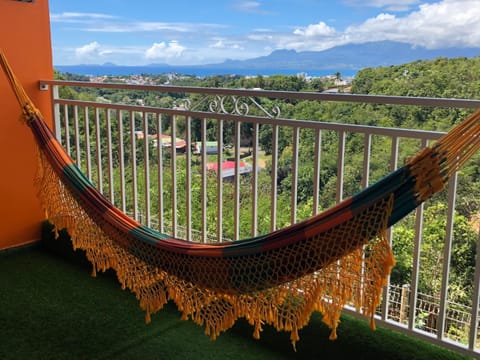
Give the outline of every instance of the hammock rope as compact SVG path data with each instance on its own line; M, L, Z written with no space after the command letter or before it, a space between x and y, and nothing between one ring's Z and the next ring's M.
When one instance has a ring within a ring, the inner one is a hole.
M432 146L421 151L404 166L381 180L319 215L281 230L253 238L222 243L202 244L169 237L145 226L130 218L107 200L84 175L58 142L38 111L13 73L1 49L0 61L24 114L25 122L30 128L38 145L38 170L35 180L38 196L48 218L57 230L66 229L71 237L74 248L83 249L93 266L93 274L113 268L122 287L133 291L145 312L147 321L170 300L176 304L184 320L189 318L205 328L205 333L213 339L231 327L238 318L246 318L254 328L253 336L259 339L263 324L268 324L280 331L290 331L292 344L299 340L298 330L307 324L313 311L320 311L324 321L332 330L330 338L335 339L341 311L348 303L370 319L371 328L375 328L374 313L381 300L381 294L395 261L389 243L386 230L444 187L449 177L463 165L479 149L480 111L475 112Z

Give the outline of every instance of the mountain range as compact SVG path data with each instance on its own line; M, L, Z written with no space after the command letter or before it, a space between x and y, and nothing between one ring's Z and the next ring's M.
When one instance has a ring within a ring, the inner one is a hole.
M293 50L277 50L266 56L245 60L228 60L220 64L204 65L205 68L214 67L218 69L225 68L247 68L260 70L269 68L284 69L304 69L308 71L319 70L350 70L357 71L363 68L385 66L398 65L418 60L426 60L438 58L471 57L480 56L480 48L448 48L431 50L424 47L410 45L405 43L389 41L380 41L358 44L351 44L339 46L322 51L309 51L297 52Z
M364 68L397 65L419 60L429 60L437 58L475 57L480 56L480 48L452 48L430 49L399 42L389 41L381 41L358 44L347 44L320 51L306 51L298 52L294 50L277 50L266 56L243 60L227 60L221 63L202 65L178 66L163 64L154 64L139 66L124 66L108 63L101 65L60 65L55 67L58 71L89 75L127 75L143 73L166 73L173 72L187 74L194 74L206 76L216 74L263 75L276 74L295 74L301 72L312 74L332 74L337 72L352 74Z

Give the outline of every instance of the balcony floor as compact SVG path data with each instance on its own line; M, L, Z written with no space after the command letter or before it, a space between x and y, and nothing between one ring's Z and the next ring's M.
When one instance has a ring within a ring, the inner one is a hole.
M242 320L213 342L203 333L203 329L192 322L180 320L180 314L173 304L169 304L160 312L154 315L150 324L145 325L144 316L133 294L122 290L112 273L100 274L93 280L90 275L90 268L81 254L74 255L65 242L60 241L53 246L47 241L36 246L0 252L0 339L0 359L170 359L312 359L316 358L397 359L466 359L463 356L383 328L371 331L366 321L343 316L338 332L338 341L328 341L329 331L318 314L314 314L308 326L301 330L296 353L292 347L287 333L279 333L266 326L259 341L252 338L253 328Z

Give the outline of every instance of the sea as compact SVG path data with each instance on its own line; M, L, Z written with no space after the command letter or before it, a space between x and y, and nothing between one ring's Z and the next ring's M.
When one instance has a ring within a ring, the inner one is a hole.
M353 77L357 71L350 69L346 70L338 69L340 70L296 69L269 69L229 68L220 68L196 66L132 66L110 65L57 65L53 68L62 73L68 73L89 76L101 76L105 75L116 76L124 76L146 74L152 74L157 75L174 73L184 75L189 75L201 77L206 77L218 75L228 75L251 76L264 75L262 76L279 75L295 75L302 74L306 76L319 77L334 75L338 72L343 77Z

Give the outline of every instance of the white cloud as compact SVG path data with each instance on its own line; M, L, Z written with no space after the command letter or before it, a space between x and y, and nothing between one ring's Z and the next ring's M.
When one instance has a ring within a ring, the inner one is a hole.
M254 41L266 41L268 42L273 41L278 38L279 35L272 33L254 33L247 35L247 39Z
M331 47L348 43L358 43L387 40L404 42L419 46L424 46L428 48L463 47L480 47L480 2L476 0L443 0L435 3L420 5L418 9L403 16L399 16L388 12L384 12L359 24L351 25L342 31L338 31L322 22L301 28L297 27L291 34L278 34L273 37L276 41L275 48L286 48L300 51L307 50L323 50ZM386 6L401 2L392 0L371 0L367 3Z
M93 32L119 33L144 32L157 32L162 31L181 32L179 33L192 31L192 24L171 23L159 22L121 22L101 23L92 24L92 25L83 29L84 31Z
M86 32L124 33L131 32L158 32L165 31L183 33L196 33L213 29L227 28L227 25L221 24L194 22L190 23L174 22L142 21L132 21L107 14L95 13L65 12L63 13L54 13L50 14L51 23L65 23L70 24L74 23L80 26L74 30Z
M412 6L420 3L420 0L345 0L344 2L352 6L370 7L381 8L390 11L405 11L409 10Z
M230 50L240 50L244 49L244 46L237 42L229 39L222 38L218 39L212 39L217 41L209 45L209 48L212 49L223 50L227 53Z
M145 58L149 60L162 60L166 61L171 59L181 57L186 48L178 43L178 41L172 40L167 44L165 42L155 43L149 48L145 52Z
M377 40L395 40L423 46L429 48L452 47L480 47L480 12L480 4L478 0L446 0L436 3L421 5L418 11L413 12L404 17L399 17L389 14L381 14L376 17L372 18L357 26L351 26L345 30L345 34L351 41L358 42Z
M74 59L76 62L81 61L87 63L97 63L105 61L110 61L118 63L124 63L123 59L126 57L133 57L143 56L146 48L138 46L121 46L103 45L96 41L93 41L85 45L72 49L68 49L56 50L59 51L66 51L67 53L73 50L74 55Z
M237 2L233 5L234 9L240 12L249 13L263 14L267 14L268 12L264 10L261 9L261 3L257 1L240 1L238 2Z
M223 40L221 39L218 40L214 43L209 46L211 48L224 49L226 46Z
M71 23L82 24L83 26L75 29L79 31L90 32L117 33L148 32L158 32L165 31L183 33L196 33L213 29L220 29L228 27L222 24L207 23L155 22L130 21L120 20L116 17L102 14L80 13L64 13L62 14L52 14L51 17L52 22Z
M309 37L320 37L331 36L335 34L336 33L335 29L329 26L323 22L319 22L318 24L308 25L307 27L303 28L298 28L294 30L294 34Z
M81 59L87 59L101 54L99 42L94 41L90 43L75 49L75 53L78 58Z
M78 22L82 21L96 19L94 20L105 19L113 19L117 17L108 14L96 13L90 13L68 12L64 12L59 14L50 14L50 20L53 22L67 22L78 21Z

